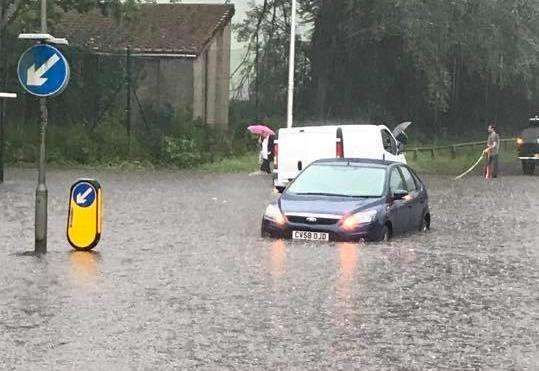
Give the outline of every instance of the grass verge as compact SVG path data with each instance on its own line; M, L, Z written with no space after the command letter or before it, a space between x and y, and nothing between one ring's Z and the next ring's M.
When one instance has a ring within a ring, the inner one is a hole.
M258 154L254 153L250 153L235 157L225 158L213 163L208 163L200 165L195 168L197 170L209 172L226 173L251 172L255 171L259 169L258 158Z
M427 174L452 175L456 176L465 171L476 162L480 154L480 150L477 149L458 152L456 159L451 158L450 154L436 153L435 159L431 157L430 153L420 153L416 160L410 155L407 156L407 161L410 167L420 173ZM198 171L220 173L249 173L259 169L258 158L258 153L248 153L243 155L231 157L227 157L215 162L197 165L193 169ZM175 169L176 167L164 164L157 164L147 161L113 161L90 164L82 164L73 162L53 161L48 164L52 168L86 168L130 170L150 169L157 169L162 168ZM505 164L516 161L517 156L516 151L508 149L500 152L500 164ZM20 167L35 167L36 165L32 163L12 163L11 166ZM481 170L484 163L477 167Z
M475 150L468 150L459 152L454 160L449 154L436 154L435 158L432 158L430 153L422 153L418 155L417 159L413 159L411 155L407 156L407 161L409 166L418 172L428 174L454 175L456 176L468 170L477 160L481 154L481 150L477 149ZM499 160L499 164L514 162L517 156L516 150L506 150L500 151ZM484 161L478 165L478 169L482 169L484 165Z
M407 160L410 167L423 174L458 175L465 171L476 162L482 152L479 149L473 150L459 151L455 159L451 158L450 153L436 153L435 158L431 157L430 153L420 153L415 161L411 155L407 156ZM217 162L199 165L196 169L201 171L225 173L250 172L255 171L259 168L258 161L258 154L254 153L250 153L245 155L223 159ZM517 156L516 151L512 149L507 149L500 152L499 160L501 164L506 163L514 162ZM477 167L481 170L484 162Z

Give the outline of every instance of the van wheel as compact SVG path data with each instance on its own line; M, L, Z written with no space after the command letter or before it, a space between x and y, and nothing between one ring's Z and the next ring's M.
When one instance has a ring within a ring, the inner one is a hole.
M385 225L384 225L379 242L386 242L390 241L391 237L391 231L387 224Z
M419 231L422 232L426 232L430 230L430 222L428 214L422 218L422 221L420 225Z

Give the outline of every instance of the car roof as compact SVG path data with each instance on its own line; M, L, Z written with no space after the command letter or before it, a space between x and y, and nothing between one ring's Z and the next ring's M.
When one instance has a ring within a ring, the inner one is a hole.
M351 165L368 165L372 166L373 165L381 167L387 167L393 165L399 164L404 165L400 163L392 161L373 159L359 158L333 158L329 159L321 159L313 162L313 164L336 165L342 165L346 164Z
M336 130L340 128L345 130L374 131L380 130L382 128L388 128L384 125L380 124L334 124L330 125L310 126L297 126L290 128L280 128L278 132L291 132L314 131L312 130L321 131L331 131Z

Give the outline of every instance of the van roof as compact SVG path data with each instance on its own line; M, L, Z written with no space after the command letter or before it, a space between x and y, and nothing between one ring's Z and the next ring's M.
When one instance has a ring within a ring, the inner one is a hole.
M359 165L363 164L368 165L374 165L389 166L395 164L399 164L398 162L382 160L375 159L357 158L332 158L328 159L321 159L313 162L313 164L319 164L338 165L347 164L345 163Z
M334 125L312 126L301 126L289 128L282 128L278 130L284 130L297 131L317 129L320 130L335 130L339 128L347 129L348 128L371 130L378 129L384 125L374 125L368 124L370 125L354 124L348 124L344 125Z

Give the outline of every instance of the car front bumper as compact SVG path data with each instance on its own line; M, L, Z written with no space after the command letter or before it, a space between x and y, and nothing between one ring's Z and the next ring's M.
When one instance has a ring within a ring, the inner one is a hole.
M263 217L261 229L262 235L274 238L291 239L293 231L304 231L328 233L330 241L345 242L368 240L369 241L376 241L380 239L383 231L383 225L375 221L371 223L360 225L356 230L348 232L340 228L338 224L328 225L318 225L295 223L287 223L283 226L279 225L268 219L264 218Z
M518 158L522 160L539 160L539 143L523 143L518 146Z

